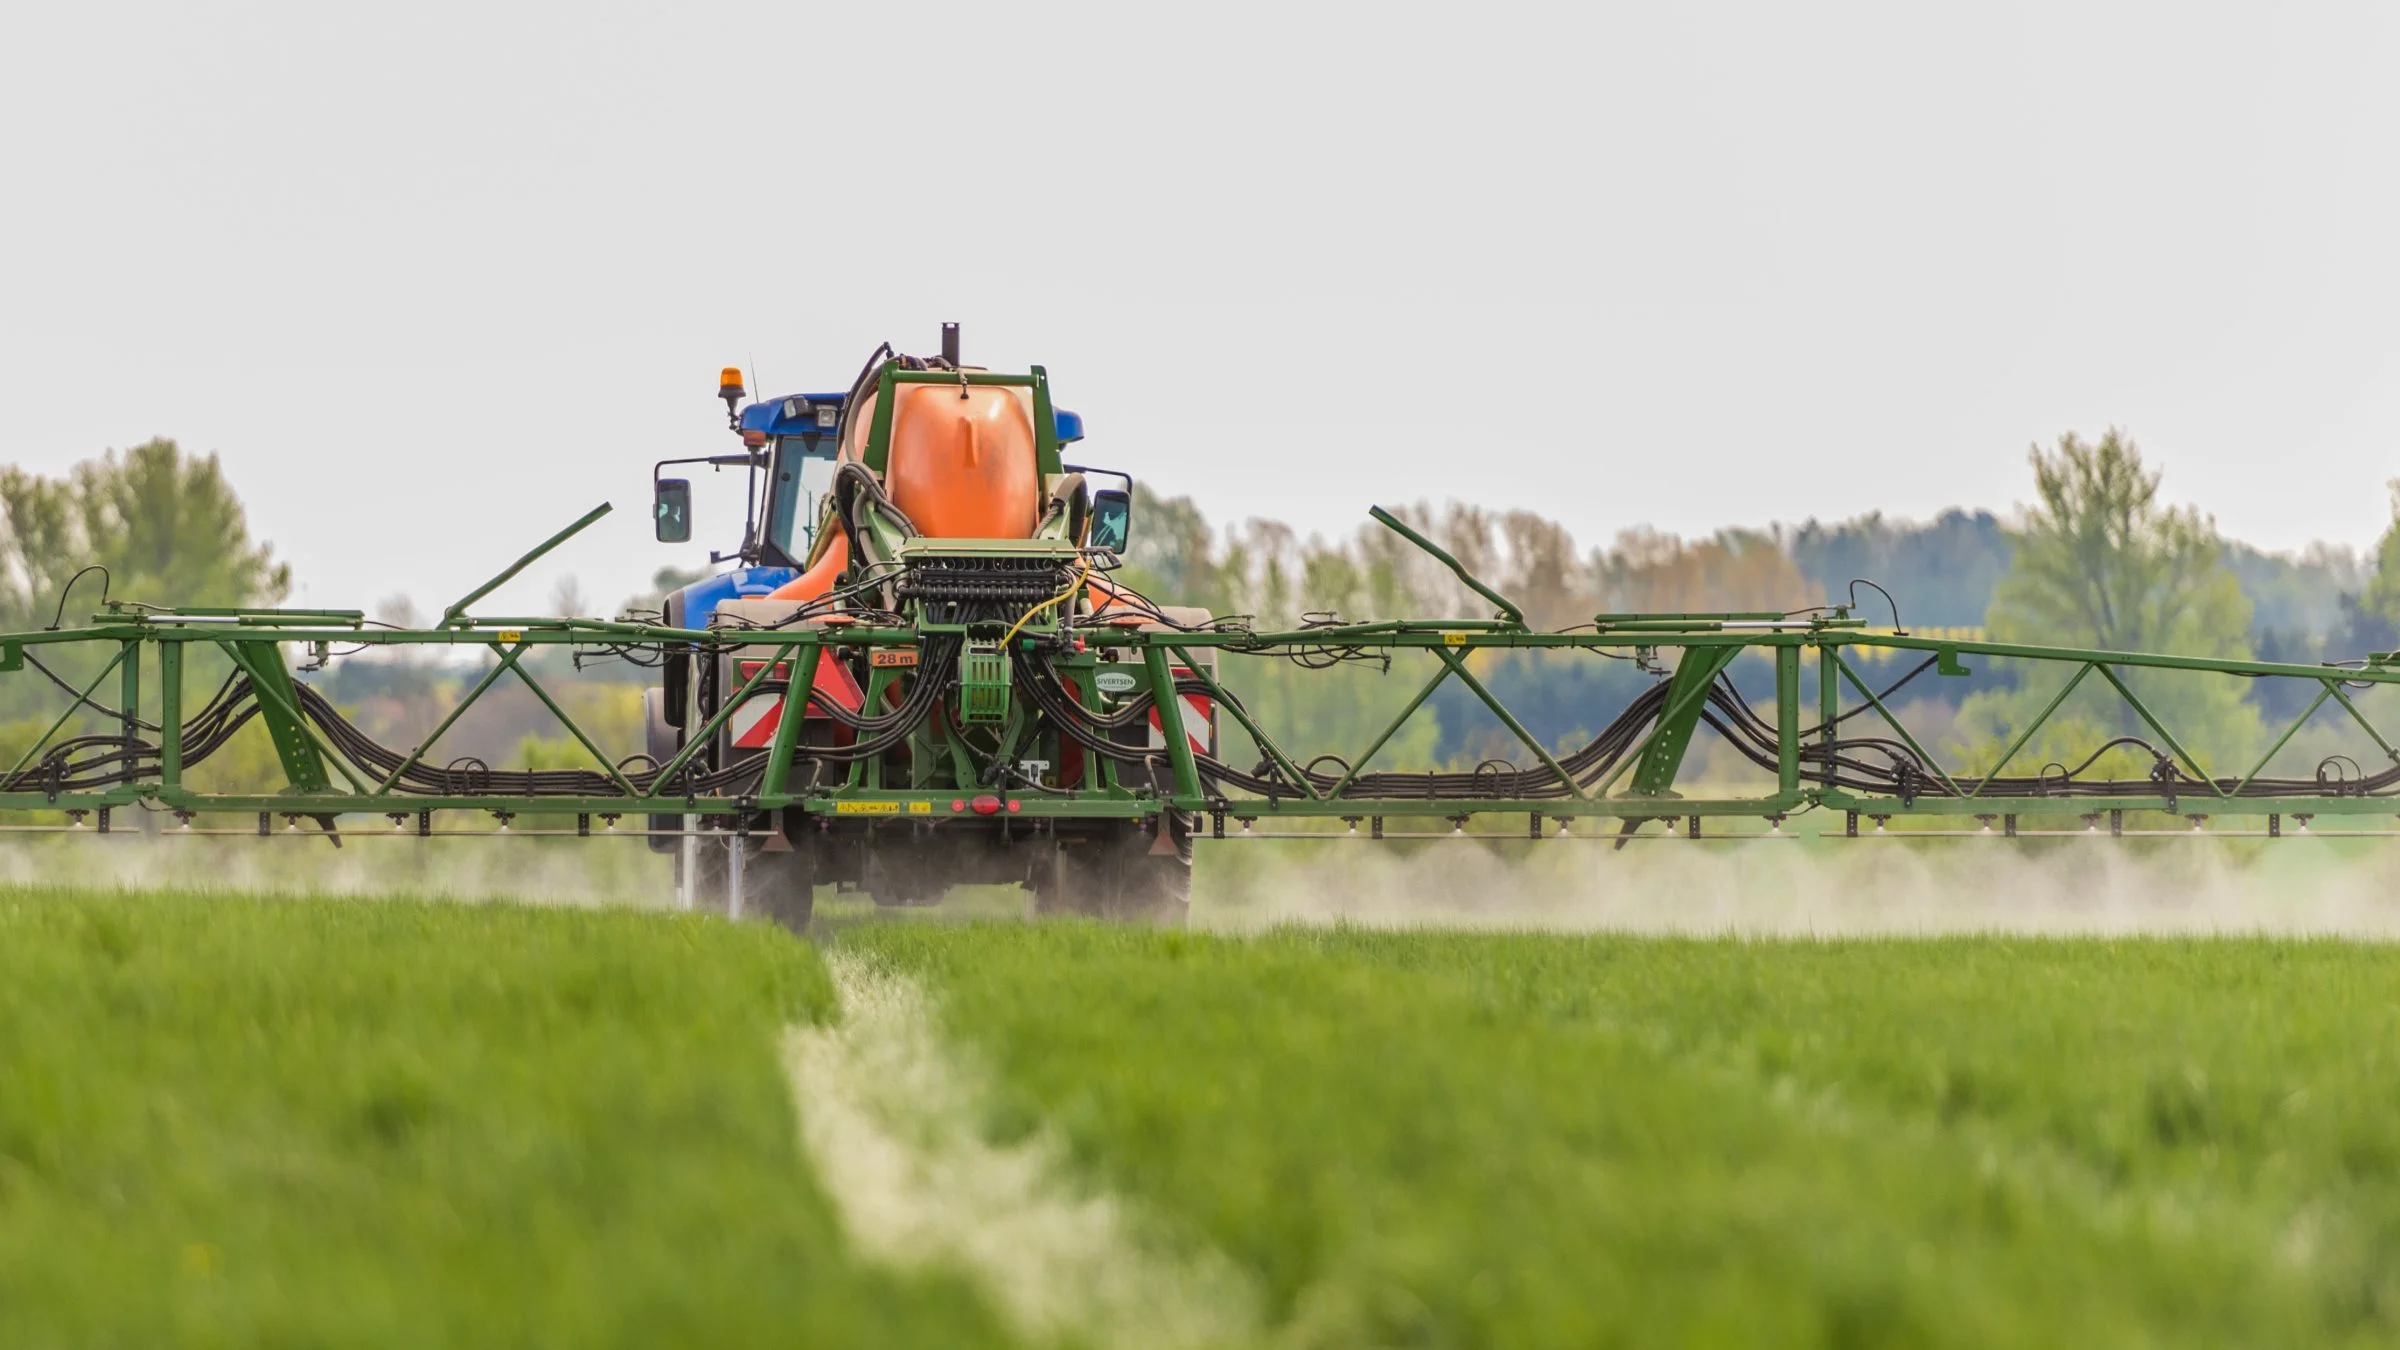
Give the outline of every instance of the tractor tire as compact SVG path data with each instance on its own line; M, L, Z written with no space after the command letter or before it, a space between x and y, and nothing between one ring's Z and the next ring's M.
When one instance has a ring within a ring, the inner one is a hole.
M746 852L744 860L743 908L745 916L768 920L796 935L805 934L813 914L816 869L814 852L805 843L786 852L770 852L745 841Z
M1081 836L1055 840L1035 858L1026 881L1033 917L1104 917L1105 901L1113 889L1111 844Z
M1188 919L1192 853L1191 821L1178 812L1166 815L1167 837L1163 842L1148 832L1133 832L1119 838L1063 837L1037 862L1028 883L1035 917L1076 916L1115 922L1180 928Z
M1162 927L1184 927L1188 920L1193 862L1193 818L1183 812L1169 811L1161 818L1165 839L1141 836L1148 843L1130 850L1120 884L1119 905L1124 919Z
M945 896L949 885L927 872L918 860L900 852L894 843L886 843L869 852L862 869L862 888L878 908L920 908L938 904Z

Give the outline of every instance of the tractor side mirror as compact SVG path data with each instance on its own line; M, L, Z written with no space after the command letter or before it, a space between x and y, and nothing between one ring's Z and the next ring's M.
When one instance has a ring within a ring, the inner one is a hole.
M656 539L663 543L687 543L692 535L690 483L684 479L656 479L654 483L654 526Z
M1122 553L1129 542L1131 506L1129 492L1111 489L1095 492L1091 498L1090 516L1086 539L1089 547Z

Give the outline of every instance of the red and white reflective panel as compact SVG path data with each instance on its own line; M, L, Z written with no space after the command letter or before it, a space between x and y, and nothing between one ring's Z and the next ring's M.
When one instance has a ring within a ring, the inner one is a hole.
M761 693L735 709L726 727L736 749L768 749L780 724L784 701L783 693ZM826 660L819 663L815 684L818 690L852 712L864 706L863 694L847 670L837 662ZM765 663L759 660L737 661L739 682L746 683ZM778 662L773 678L789 680L788 663Z
M1201 694L1179 693L1184 734L1193 754L1213 756L1215 731L1213 699ZM1166 743L1158 710L1154 707L1149 713L1148 747L1162 750ZM1180 677L1194 674L1190 670L1176 667L1171 674Z
M784 697L781 693L758 694L735 709L727 723L734 748L766 748L771 745L774 734L780 723ZM746 682L755 675L764 663L757 661L738 661L739 681ZM770 678L789 679L787 663L777 663L777 669Z

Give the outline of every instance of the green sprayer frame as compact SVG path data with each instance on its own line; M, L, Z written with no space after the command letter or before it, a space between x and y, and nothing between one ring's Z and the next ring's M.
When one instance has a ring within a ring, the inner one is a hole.
M1686 837L1755 837L1806 811L1839 812L1846 836L1900 817L1977 834L2030 817L2122 832L2127 812L2182 816L2194 830L2211 817L2257 818L2261 834L2280 834L2282 818L2400 815L2400 769L2345 781L2267 780L2266 766L2308 720L2332 703L2393 766L2400 751L2364 714L2351 690L2400 681L2394 653L2325 666L2025 645L1872 631L1845 606L1804 613L1604 614L1573 632L1532 631L1517 608L1408 526L1378 509L1374 515L1431 553L1497 609L1495 619L1350 623L1277 631L1097 621L1023 640L1084 669L1114 648L1155 707L1164 748L1123 752L1150 772L1099 774L1085 790L1006 792L1010 818L1156 820L1170 810L1209 822L1208 834L1327 832L1332 824L1446 822L1452 830L1503 817L1534 838L1594 819L1619 825L1585 837L1624 838L1643 822L1662 821ZM696 817L717 829L773 812L940 820L961 809L956 791L887 787L876 763L814 763L796 715L783 717L756 773L733 791L701 789L693 771L740 706L767 693L811 688L820 663L845 648L920 648L927 633L889 623L690 629L635 622L470 615L473 603L607 510L603 505L449 608L440 624L419 630L372 626L358 610L154 609L113 603L86 627L0 635L0 672L22 672L54 649L98 650L98 670L0 779L0 809L87 816L135 806L194 818L256 813L259 832L309 819L330 832L342 816L388 816L397 833L493 832L433 829L436 812L578 818L574 834L634 817ZM666 764L614 762L526 667L525 656L544 647L650 649L753 661ZM1286 654L1300 649L1376 657L1422 650L1435 658L1430 679L1376 737L1338 757L1339 775L1322 775L1260 728L1209 654ZM336 643L349 647L484 646L497 658L424 739L398 759L369 761L333 736L286 660L286 646L321 654ZM1476 675L1474 654L1491 650L1600 650L1674 664L1648 709L1626 723L1624 744L1572 770ZM1980 777L1945 764L1866 677L1867 655L1879 650L1912 655L1944 674L1963 674L1967 658L2014 660L2058 692ZM479 790L474 774L426 785L434 743L505 676L514 673L593 759L589 791L535 795ZM1442 791L1400 792L1389 786L1408 770L1369 769L1448 681L1464 687L1548 774L1555 796ZM2315 697L2243 774L2212 774L2126 678L2131 670L2302 681ZM187 655L195 644L220 652L244 675L288 783L272 795L207 793L187 783ZM2147 781L2000 777L2077 691L2095 680L2112 689L2153 738L2160 769ZM1772 658L1774 708L1757 713L1761 768L1771 742L1774 788L1752 795L1678 796L1686 752L1736 658L1756 650ZM1204 696L1256 746L1267 791L1229 790L1184 734L1182 694ZM1831 781L1841 727L1871 713L1915 762L1890 790ZM115 721L114 734L67 733L81 714ZM1803 709L1805 664L1816 666L1814 717ZM157 723L137 720L149 680ZM1707 823L1746 820L1766 828L1724 831ZM113 677L114 708L99 699Z

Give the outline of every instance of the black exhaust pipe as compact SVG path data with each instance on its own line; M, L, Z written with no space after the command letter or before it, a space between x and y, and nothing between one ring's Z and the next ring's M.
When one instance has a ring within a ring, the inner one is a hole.
M941 357L947 365L955 370L961 363L959 324L955 322L944 322L941 327Z

